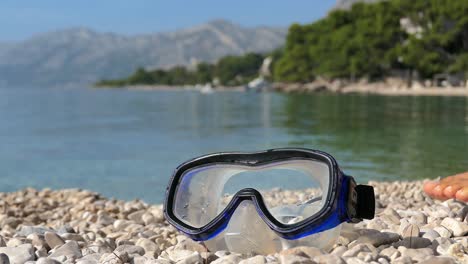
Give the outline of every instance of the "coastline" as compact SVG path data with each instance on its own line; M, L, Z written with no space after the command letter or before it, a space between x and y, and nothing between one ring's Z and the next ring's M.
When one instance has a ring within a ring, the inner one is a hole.
M399 82L385 81L368 83L368 82L343 83L337 82L330 82L320 80L309 83L283 83L275 82L271 84L269 90L284 93L315 93L326 92L340 94L372 94L386 96L468 96L468 87L438 87L429 85L425 86L420 83L415 83L410 87L400 81ZM122 89L148 91L181 91L185 90L192 91L200 91L200 89L192 85L179 86L159 85L133 85L118 88L112 87L100 87L100 89ZM226 91L239 92L246 91L245 86L237 86L233 87L223 86L214 86L211 91Z
M376 201L376 217L372 220L365 220L356 224L345 224L340 236L331 250L324 250L305 247L298 247L267 255L243 255L223 251L215 252L208 252L202 243L194 242L179 233L165 221L161 205L150 205L138 200L130 201L111 200L93 192L75 189L59 190L46 189L39 191L30 188L10 193L0 193L0 254L1 263L22 263L78 263L82 264L103 263L232 263L313 263L368 263L374 261L380 263L407 263L425 261L429 263L466 263L468 259L468 205L452 200L442 202L426 197L421 190L423 181L396 181L392 182L368 182L375 187Z
M468 96L468 83L466 87L442 87L432 86L431 84L425 85L420 82L413 82L410 87L403 79L389 78L383 81L375 82L360 81L358 82L328 81L321 79L319 79L313 82L303 84L295 83L272 83L273 90L289 93L300 92L304 93L325 92L329 92L341 94L349 94L353 93L360 94L373 94L387 96Z

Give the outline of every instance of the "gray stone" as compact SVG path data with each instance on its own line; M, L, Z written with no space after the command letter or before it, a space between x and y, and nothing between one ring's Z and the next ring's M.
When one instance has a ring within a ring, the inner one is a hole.
M77 259L77 264L95 264L99 263L99 260L101 256L101 254L97 253L93 253L95 254L89 254L78 260Z
M75 241L68 241L63 245L55 249L52 254L50 254L49 258L56 258L61 256L65 256L68 258L80 258L82 257L82 253L80 248L77 242Z
M60 236L65 240L73 240L79 242L79 241L84 242L85 242L84 238L79 234L73 233L65 233Z
M76 233L76 232L71 226L67 225L65 225L61 226L57 231L57 234L61 235L67 233Z
M409 249L410 248L400 247L397 250L401 252L402 256L410 257L412 260L421 261L425 259L430 256L433 256L434 254L433 250L429 248Z
M0 264L10 264L9 258L6 254L2 253L0 255Z
M377 250L373 245L369 244L358 244L352 248L348 249L347 251L343 253L342 257L344 258L349 257L353 257L357 256L360 252L370 252L375 258L378 254Z
M279 258L281 264L314 264L316 263L312 260L308 258L296 255L280 255ZM222 259L221 258L213 262L212 263L212 264L231 263L233 264L238 262L224 262L218 261Z
M145 252L145 254L149 254L147 253L152 252L152 257L156 257L160 254L161 250L160 250L158 245L149 239L145 238L141 238L136 242L136 246L139 246L143 248Z
M171 260L172 261L177 262L186 258L190 256L193 252L194 251L186 250L175 250L173 249L169 250L169 249L163 252L162 251L161 257L166 257L166 258ZM166 256L167 254L167 258Z
M203 259L202 258L198 252L193 252L192 254L181 260L176 263L179 264L201 264L203 263Z
M382 232L376 231L378 232L373 232L361 235L356 241L356 243L367 243L371 244L376 247L386 244L390 244L399 240L399 235L395 233L386 232Z
M112 264L124 264L130 261L130 257L129 257L128 253L124 252L114 252L110 253L102 255L99 261L99 263Z
M333 254L341 257L342 256L344 252L346 252L348 248L345 246L340 246L336 247L335 249L333 249L331 253Z
M441 236L440 235L438 232L437 232L431 229L427 230L426 229L426 233L425 231L422 237L425 238L430 239L428 240L433 240Z
M143 256L145 254L145 250L140 246L128 245L120 245L113 251L118 252L125 252L129 254L130 256L135 254Z
M301 247L297 247L289 249L284 250L279 253L281 255L295 255L304 257L308 258L312 258L316 256L325 254L326 253L322 250L317 248L311 247L299 246Z
M229 254L231 255L224 256L219 258L212 262L210 263L213 264L238 264L242 259L239 255L235 254Z
M107 214L108 213L101 212L97 214L99 215L98 216L97 223L104 226L112 225L115 221L116 220Z
M58 264L62 263L58 261L50 258L40 257L42 258L39 258L36 262L36 264Z
M410 237L419 237L420 230L418 226L414 224L407 224L403 229L401 235L401 237L405 238Z
M452 239L448 238L439 237L432 241L432 248L435 248L437 253L441 254L442 255L447 254L447 251L450 245L452 245L453 241Z
M201 244L190 239L185 238L185 239L179 242L175 247L175 249L180 250L188 250L200 252L206 252L208 251L205 246L204 246Z
M239 264L263 264L267 263L267 261L264 256L258 255L247 259L245 259L239 262Z
M335 254L327 254L325 255L320 255L313 258L314 261L320 264L344 264L346 263L343 258Z
M132 213L128 215L128 219L134 221L136 223L140 224L144 224L144 222L142 218L143 214L147 211L143 210L141 210Z
M34 233L29 235L28 235L27 239L29 239L34 247L38 248L47 247L49 247L48 246L45 240L44 235L36 234L38 233Z
M60 236L55 233L51 232L45 232L44 237L45 240L48 245L51 249L54 249L56 247L61 246L65 244L65 242Z
M378 253L383 256L385 256L389 258L396 252L397 252L397 249L393 247L388 247L384 249Z
M152 257L151 259L145 256L134 256L131 263L134 264L144 264L152 260L154 260Z
M421 262L418 263L420 264L456 264L456 262L453 258L447 257L431 257Z
M20 230L17 232L16 233L17 235L26 237L29 235L34 233L39 234L43 234L48 231L50 232L51 230L52 232L54 231L50 229L45 227L37 226L21 226Z
M421 225L427 224L427 216L422 213L418 211L414 211L416 212L413 212L410 218L409 222L414 224Z
M367 262L356 257L351 257L346 259L346 263L351 264L367 264Z
M41 247L35 251L35 255L37 258L46 257L48 256L48 251L45 247Z
M14 247L0 247L0 253L3 253L7 255L11 264L22 264L26 262L27 261L33 260L35 259L34 248L31 244L24 244Z
M215 253L209 252L200 252L201 257L203 258L205 263L210 263L218 258L219 257L214 254Z
M407 237L402 240L392 244L393 246L398 248L398 247L402 246L408 248L412 248L414 249L427 247L431 245L432 243L429 239L420 237Z
M387 258L384 258L382 257L380 258L376 261L380 264L389 264L389 260L388 262Z
M413 262L410 257L406 257L402 256L398 258L397 258L390 263L394 264L413 264Z

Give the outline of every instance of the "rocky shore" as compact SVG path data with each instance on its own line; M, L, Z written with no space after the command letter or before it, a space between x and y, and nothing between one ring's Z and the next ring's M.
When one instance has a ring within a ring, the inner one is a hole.
M441 202L424 196L421 192L422 181L399 182L370 182L375 187L377 216L372 220L345 226L335 246L328 251L307 247L294 248L266 256L259 255L253 256L242 255L232 252L208 252L203 245L192 241L179 233L164 221L161 205L150 205L138 200L129 202L107 199L96 193L80 190L41 190L27 189L12 193L0 193L0 264L35 263L39 264L56 263L77 263L82 264L105 263L163 264L170 263L241 263L245 264L270 263L381 263L468 263L468 205L452 200Z
M276 91L288 93L300 92L305 93L324 92L328 92L344 94L352 93L373 94L395 96L468 96L468 83L464 86L455 86L439 87L435 86L430 82L426 82L426 83L415 81L408 85L407 81L397 78L388 78L384 80L376 82L369 82L365 80L354 82L340 80L330 81L320 78L310 83L272 83L272 89Z

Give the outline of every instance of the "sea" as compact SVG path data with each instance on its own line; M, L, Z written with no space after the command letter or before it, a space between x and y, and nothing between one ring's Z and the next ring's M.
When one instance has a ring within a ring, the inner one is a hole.
M107 197L127 200L140 199L150 203L161 203L169 179L178 164L194 157L213 152L230 151L252 151L283 147L298 147L322 150L333 155L346 173L355 177L358 182L408 180L441 177L468 170L468 98L464 97L396 96L318 94L287 94L271 92L258 93L231 91L216 92L207 94L179 89L172 91L149 91L122 89L97 89L85 87L67 89L42 87L16 88L0 88L0 192L12 192L26 187L59 189L66 188L90 189Z

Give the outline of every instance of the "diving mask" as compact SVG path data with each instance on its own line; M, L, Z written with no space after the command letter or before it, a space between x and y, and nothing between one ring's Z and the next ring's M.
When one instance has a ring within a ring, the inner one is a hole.
M327 248L334 244L340 232L340 224L344 222L356 222L364 219L373 219L375 211L375 200L373 187L365 185L357 185L352 177L344 174L340 169L335 159L329 154L315 150L291 148L284 148L251 153L216 153L196 158L182 164L175 170L167 189L164 211L167 221L195 241L204 241L209 250L226 250L242 253L256 253L265 254L300 245Z

